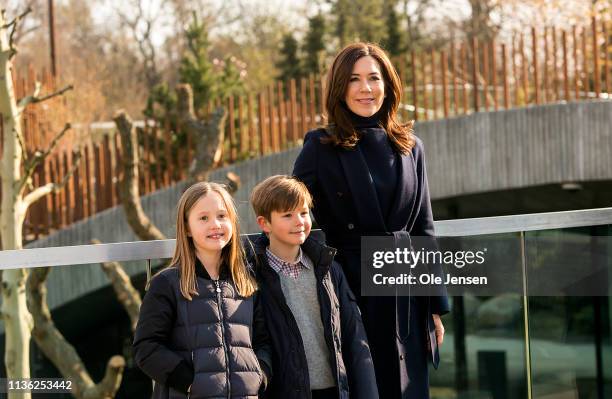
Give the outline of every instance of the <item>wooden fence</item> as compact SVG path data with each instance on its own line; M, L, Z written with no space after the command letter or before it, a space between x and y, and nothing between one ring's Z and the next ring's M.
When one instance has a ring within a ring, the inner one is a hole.
M475 40L452 44L443 49L406 54L394 61L404 85L404 95L400 111L403 119L428 120L488 111L563 101L576 101L610 97L612 90L611 72L612 34L609 23L593 18L590 25L565 30L548 27L515 34L511 43L481 42ZM305 132L321 124L323 112L323 77L311 76L302 79L275 83L259 93L213 101L207 105L207 113L222 102L228 112L222 165L284 150L300 144ZM83 147L83 159L67 188L40 201L31 208L23 231L28 241L119 204L117 188L121 152L119 136L107 133L100 141L86 143ZM157 126L147 125L139 129L141 163L140 186L143 195L184 179L193 155L192 144L188 136L181 140L165 123ZM71 165L71 153L67 150L56 151L39 169L34 178L34 186L59 179ZM50 134L41 127L49 110L31 109L24 122L29 151L47 141Z

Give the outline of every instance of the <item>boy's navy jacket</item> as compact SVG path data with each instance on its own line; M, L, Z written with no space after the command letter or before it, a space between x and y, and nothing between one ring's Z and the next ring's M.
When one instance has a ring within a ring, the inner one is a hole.
M332 371L334 372L340 399L358 399L378 399L378 394L373 364L361 316L355 298L348 285L340 266L333 261L335 250L309 237L302 246L302 250L313 262L317 285L318 297L325 338L332 360ZM259 289L260 298L272 347L272 362L274 374L263 397L278 399L311 399L311 393L308 368L304 345L296 322L283 294L279 276L269 265L266 254L266 249L269 244L268 239L263 233L252 240L252 247L247 243L246 247L249 261L255 268Z
M212 280L198 260L196 266L198 295L188 302L182 295L179 288L179 272L177 268L168 268L154 277L142 303L133 345L136 364L156 382L152 398L258 398L259 390L264 390L271 370L271 360L268 336L257 294L247 298L240 296L228 272L223 270L218 281ZM189 384L191 388L190 396L186 394Z

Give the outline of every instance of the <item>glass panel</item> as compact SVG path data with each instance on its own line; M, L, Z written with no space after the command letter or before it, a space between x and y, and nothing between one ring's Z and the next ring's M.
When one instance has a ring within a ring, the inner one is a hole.
M452 312L442 318L446 329L445 340L440 352L441 362L438 370L430 369L431 398L436 399L464 398L469 399L493 398L505 399L526 398L527 386L526 377L523 297L516 294L501 294L493 296L478 296L468 295L452 297ZM495 238L491 243L496 242L499 247L488 247L488 254L506 254L508 248L517 248L516 242L519 238L518 234L490 235ZM521 274L521 266L518 262L515 266L516 273Z
M593 398L612 397L612 355L610 343L611 310L610 297L606 292L611 288L612 264L612 228L607 226L526 232L527 281L541 279L542 274L559 273L577 266L588 270L583 279L574 282L564 296L530 296L528 304L533 394L536 399ZM582 294L585 283L599 296L571 296L567 294L577 287ZM597 269L603 267L603 272Z

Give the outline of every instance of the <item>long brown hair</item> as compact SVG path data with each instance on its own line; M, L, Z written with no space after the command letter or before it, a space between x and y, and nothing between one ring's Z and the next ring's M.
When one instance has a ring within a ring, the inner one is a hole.
M175 267L179 270L180 280L180 292L187 300L191 300L193 295L198 295L195 269L196 263L196 253L192 237L188 237L188 214L196 203L210 192L215 192L220 195L228 212L228 216L233 228L231 239L221 252L221 265L228 267L232 279L240 295L244 297L250 297L257 288L255 280L247 269L244 251L240 241L240 233L237 213L234 202L231 196L221 184L206 182L198 182L189 187L182 195L178 204L176 228L176 244L174 254L169 267Z
M412 130L414 122L412 121L402 125L398 120L397 113L401 100L402 92L402 84L398 74L387 55L377 44L360 42L350 44L343 48L335 58L327 76L327 83L325 92L326 102L327 123L326 130L329 134L323 141L349 149L353 149L361 137L352 124L348 108L345 104L346 93L355 63L362 57L371 56L377 61L382 73L386 97L381 107L380 114L380 125L385 131L396 149L403 154L408 153L416 143Z

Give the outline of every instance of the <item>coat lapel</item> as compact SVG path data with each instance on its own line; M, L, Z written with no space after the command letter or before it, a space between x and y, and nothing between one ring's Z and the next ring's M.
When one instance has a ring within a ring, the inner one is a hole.
M375 189L373 180L369 171L364 157L358 145L354 150L347 150L343 149L338 152L341 164L343 168L345 177L350 190L355 201L357 214L362 231L387 231Z
M398 182L394 197L392 210L389 214L390 219L386 221L386 225L390 231L403 230L406 226L406 222L409 221L418 195L417 175L416 166L412 152L407 153L409 154L399 155Z

